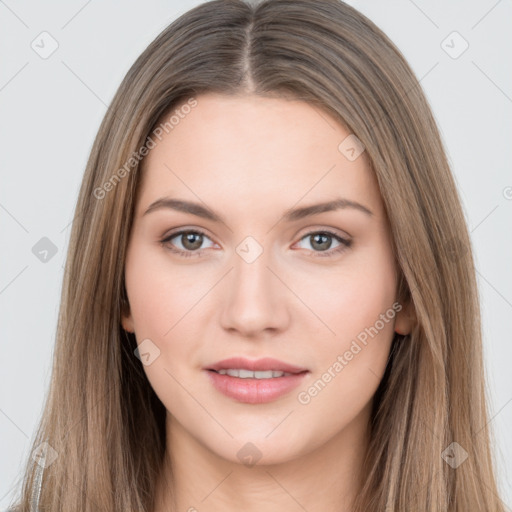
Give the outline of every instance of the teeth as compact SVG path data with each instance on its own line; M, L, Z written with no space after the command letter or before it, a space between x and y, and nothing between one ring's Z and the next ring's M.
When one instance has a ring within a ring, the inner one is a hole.
M243 369L221 369L216 372L222 375L228 375L234 377L243 378L247 378L266 379L279 377L292 375L293 374L281 371L275 371L271 370L265 371L254 371Z

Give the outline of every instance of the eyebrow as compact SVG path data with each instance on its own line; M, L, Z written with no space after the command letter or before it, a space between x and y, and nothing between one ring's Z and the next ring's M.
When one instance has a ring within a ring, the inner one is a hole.
M372 216L373 212L365 206L357 202L343 198L337 198L337 199L304 207L290 209L286 210L283 216L283 220L287 222L295 221L313 215L343 209L354 209L363 213L368 216ZM184 200L167 197L163 197L151 203L151 204L142 215L144 216L154 211L162 209L170 209L190 214L216 222L220 222L225 223L221 216L207 207L197 203Z

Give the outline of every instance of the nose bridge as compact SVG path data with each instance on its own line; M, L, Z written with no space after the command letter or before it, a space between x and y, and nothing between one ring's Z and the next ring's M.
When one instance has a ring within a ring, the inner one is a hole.
M251 254L256 250L249 246L247 253L243 255L244 247L242 245L237 248L237 253L234 260L233 287L237 293L242 293L249 296L255 295L264 296L268 295L270 299L272 284L270 281L271 273L268 268L271 264L271 259L270 249L262 250L261 254L255 256ZM244 246L246 251L247 245Z
M233 257L233 270L230 274L227 297L222 314L222 320L224 328L233 329L246 333L269 329L276 329L283 328L287 321L286 304L286 299L283 293L283 286L271 271L273 258L270 248L264 247L252 237L248 237L239 244Z

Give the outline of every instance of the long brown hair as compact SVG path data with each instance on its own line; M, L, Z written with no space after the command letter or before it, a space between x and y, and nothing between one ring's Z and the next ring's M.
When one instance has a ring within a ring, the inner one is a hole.
M165 448L165 408L153 391L135 354L136 339L121 328L121 315L127 300L124 284L124 262L144 155L149 149L159 122L179 108L192 108L202 92L288 97L303 100L334 116L363 143L377 179L390 224L399 271L400 300L411 303L417 323L410 335L394 339L386 373L377 391L371 418L371 441L364 461L366 478L355 505L354 511L435 512L504 511L496 487L489 436L479 308L471 244L461 205L434 119L418 81L397 48L370 20L339 0L268 0L253 4L239 0L214 0L188 11L164 30L137 59L122 82L97 134L82 182L67 255L51 381L48 397L32 448L44 452L49 462L43 472L33 458L28 459L19 504L24 512L37 500L42 511L153 511L155 484L163 463Z

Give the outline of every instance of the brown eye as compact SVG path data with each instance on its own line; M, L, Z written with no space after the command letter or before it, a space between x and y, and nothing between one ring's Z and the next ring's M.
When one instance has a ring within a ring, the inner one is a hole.
M209 247L213 246L213 242L202 232L194 230L183 230L171 234L161 241L162 245L167 245L172 252L178 253L184 256L199 255L205 247L202 247L206 240L210 242Z
M183 247L188 250L196 250L200 248L203 242L203 235L199 233L193 232L188 232L180 235Z

